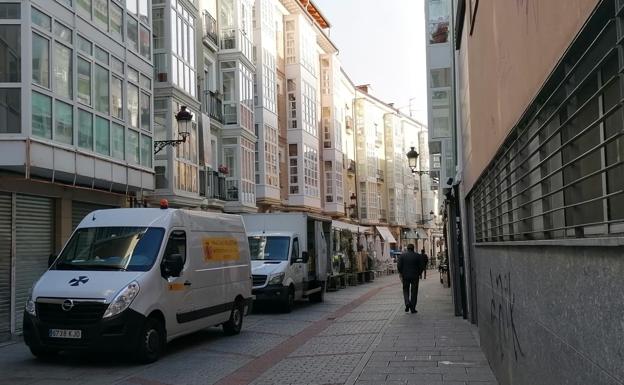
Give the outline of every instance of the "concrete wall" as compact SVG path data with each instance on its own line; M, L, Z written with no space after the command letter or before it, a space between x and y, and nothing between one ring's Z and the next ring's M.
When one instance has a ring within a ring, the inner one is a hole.
M528 385L541 384L624 384L624 282L621 277L624 272L624 239L611 239L611 244L621 245L608 247L570 245L566 246L541 245L477 246L475 252L478 313L478 323L482 347L500 384Z
M515 124L597 4L598 0L539 1L535 0L492 0L479 2L475 18L473 33L467 40L462 40L462 50L467 50L468 72L470 87L469 93L470 125L464 126L473 129L464 133L464 176L465 190L469 191ZM470 33L468 10L463 34Z

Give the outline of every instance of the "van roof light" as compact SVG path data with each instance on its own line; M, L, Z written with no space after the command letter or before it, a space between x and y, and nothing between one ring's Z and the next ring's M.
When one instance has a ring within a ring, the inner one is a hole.
M161 199L160 204L160 208L163 209L167 209L169 208L169 204L167 199Z

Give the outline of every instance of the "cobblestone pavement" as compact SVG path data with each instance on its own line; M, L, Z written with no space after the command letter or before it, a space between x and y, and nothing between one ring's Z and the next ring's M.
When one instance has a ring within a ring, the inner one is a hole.
M121 355L89 355L63 354L54 360L45 362L34 359L22 342L0 346L0 384L20 385L25 384L104 384L137 385L211 384L226 385L339 384L358 385L375 384L490 385L496 382L474 336L475 329L465 321L453 316L449 289L443 289L436 279L422 280L417 314L404 314L398 276L381 277L372 282L326 294L326 302L319 304L299 303L291 314L283 314L271 309L261 309L245 319L242 334L228 338L216 327L176 340L169 344L166 355L154 364L143 366L133 364Z

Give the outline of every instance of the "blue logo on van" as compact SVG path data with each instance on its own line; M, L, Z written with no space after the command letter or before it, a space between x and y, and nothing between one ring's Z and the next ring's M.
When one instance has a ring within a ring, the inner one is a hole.
M78 286L81 284L86 284L89 280L90 279L86 276L79 276L78 278L74 278L69 281L69 285L72 286Z

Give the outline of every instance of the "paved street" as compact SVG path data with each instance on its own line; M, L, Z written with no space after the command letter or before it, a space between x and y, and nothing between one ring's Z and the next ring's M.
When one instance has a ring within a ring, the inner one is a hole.
M417 314L404 314L398 276L381 277L373 282L327 294L323 304L300 303L291 314L282 314L270 309L261 309L246 319L243 331L239 336L225 337L217 327L175 341L169 345L165 356L152 365L140 366L128 362L122 357L107 355L63 355L51 362L36 361L22 342L0 347L0 384L113 384L136 385L191 384L251 384L255 385L284 384L399 384L492 385L496 382L475 338L476 329L463 320L453 316L449 289L442 288L434 272L428 280L422 281Z

